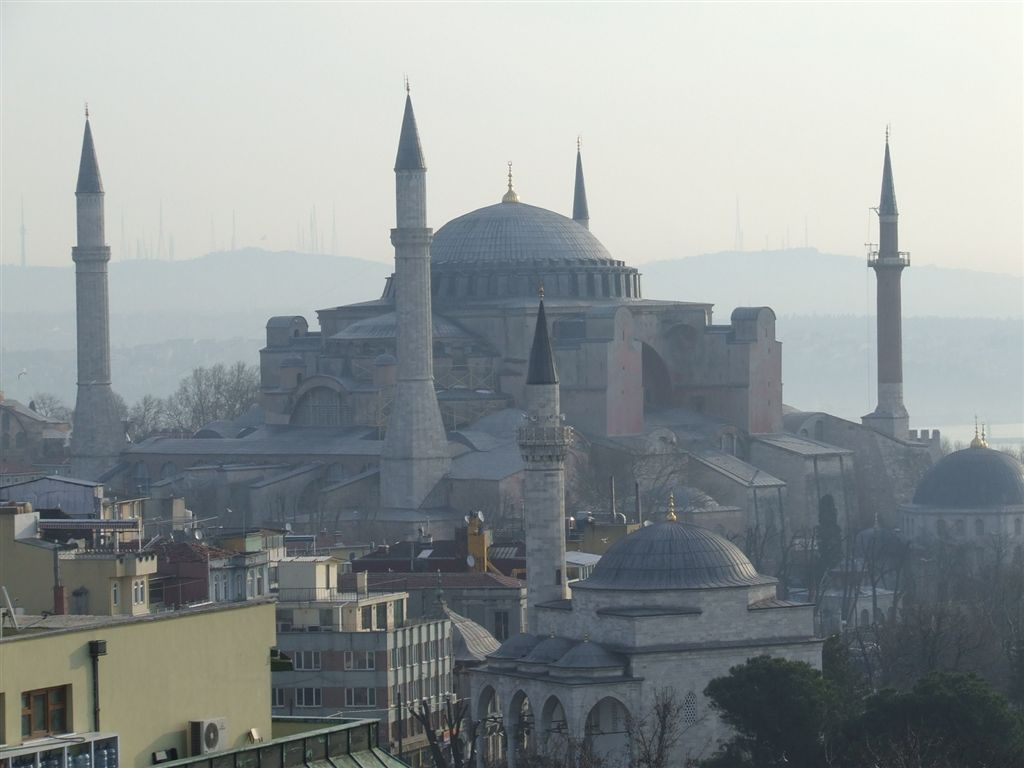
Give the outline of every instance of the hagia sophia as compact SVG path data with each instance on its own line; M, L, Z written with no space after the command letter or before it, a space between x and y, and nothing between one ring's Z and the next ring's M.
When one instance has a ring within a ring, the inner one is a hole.
M426 163L411 100L407 97L396 162L396 267L376 300L317 310L315 324L301 314L269 318L260 366L261 402L237 422L209 424L189 439L158 437L125 447L111 428L76 451L78 467L107 465L101 477L120 494L184 495L197 514L207 516L245 509L251 521L293 525L298 531L374 524L377 537L403 537L414 524L444 536L470 511L478 509L510 528L523 528L523 462L513 436L522 412L524 384L538 292L543 288L566 420L583 446L570 471L615 478L620 489L634 489L647 505L664 508L669 493L700 500L685 509L694 521L735 538L750 529L794 532L815 525L820 499L829 496L844 519L857 523L897 516L888 499L907 497L937 451L938 433L909 430L901 383L899 274L909 262L897 247L895 195L887 142L883 178L881 245L870 263L879 275L879 300L895 307L879 314L879 407L860 423L825 414L804 413L784 405L781 344L775 335L775 314L770 307L738 307L723 324L707 302L646 300L639 271L610 254L591 230L581 151L577 148L571 217L530 205L516 194L511 167L498 202L457 217L434 232L427 225ZM87 294L98 271L83 255L102 248L102 185L88 124L78 192L80 239L76 260L80 274L80 358L94 368L109 359L109 335L101 333L107 303ZM80 375L81 424L110 422L109 414L85 401L102 399L103 384L84 384ZM669 452L672 478L655 481L635 471L639 455ZM88 374L88 381L110 382L108 370Z

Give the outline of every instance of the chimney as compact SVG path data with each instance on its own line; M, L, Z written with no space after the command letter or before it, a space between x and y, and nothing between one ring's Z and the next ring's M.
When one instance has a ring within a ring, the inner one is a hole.
M366 571L360 571L355 574L356 578L356 591L358 597L368 597L368 575Z

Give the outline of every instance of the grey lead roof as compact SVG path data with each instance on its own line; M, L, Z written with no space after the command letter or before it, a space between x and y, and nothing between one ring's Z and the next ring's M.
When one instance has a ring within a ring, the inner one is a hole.
M406 170L425 170L426 168L410 96L407 94L395 166L395 171Z
M77 184L76 189L76 194L83 193L103 193L103 188L90 125L87 117L85 125L83 143Z
M540 299L533 341L531 348L528 371L526 385L549 385L558 383L550 341L543 299Z
M552 211L523 203L500 203L470 212L448 222L435 233L431 246L431 265L433 273L449 267L493 265L505 269L520 267L548 268L577 266L581 267L622 266L586 228L579 223Z
M878 211L880 215L897 215L898 213L895 195L888 137L886 137L882 183L879 208Z
M694 589L745 586L774 583L774 579L760 575L739 548L721 536L701 527L677 522L663 522L639 530L620 540L609 549L595 567L590 578L573 584L573 589L645 590Z

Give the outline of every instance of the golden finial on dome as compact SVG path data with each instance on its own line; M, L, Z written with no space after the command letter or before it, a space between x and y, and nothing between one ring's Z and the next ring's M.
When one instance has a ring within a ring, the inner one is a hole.
M984 430L983 426L980 436L979 433L979 428L977 415L975 415L975 433L973 438L970 443L970 448L982 448L987 447L984 435Z
M669 500L668 510L666 514L666 521L671 522L677 522L678 520L675 508L675 504L674 493L670 493Z
M502 203L518 203L519 200L518 196L513 187L512 174L512 162L508 161L508 188L502 199Z

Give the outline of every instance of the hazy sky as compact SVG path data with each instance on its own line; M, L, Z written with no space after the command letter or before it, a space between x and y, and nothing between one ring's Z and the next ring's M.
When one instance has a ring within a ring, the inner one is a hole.
M429 217L435 229L458 214L500 201L509 159L522 201L570 214L576 136L582 133L592 230L618 258L635 263L733 248L738 200L746 250L805 243L828 251L861 255L878 228L867 209L878 202L885 124L890 123L902 246L919 263L1021 273L1024 223L1022 4L564 4L24 3L0 3L3 262L18 263L22 199L30 264L69 264L74 235L74 192L83 127L83 102L88 100L106 193L107 238L116 259L134 257L139 240L156 249L161 205L165 237L180 260L230 246L234 210L237 245L287 250L309 240L309 218L315 207L323 250L331 250L333 209L339 253L376 260L392 258L388 230L394 223L393 166L403 103L403 76L408 73L428 166Z

